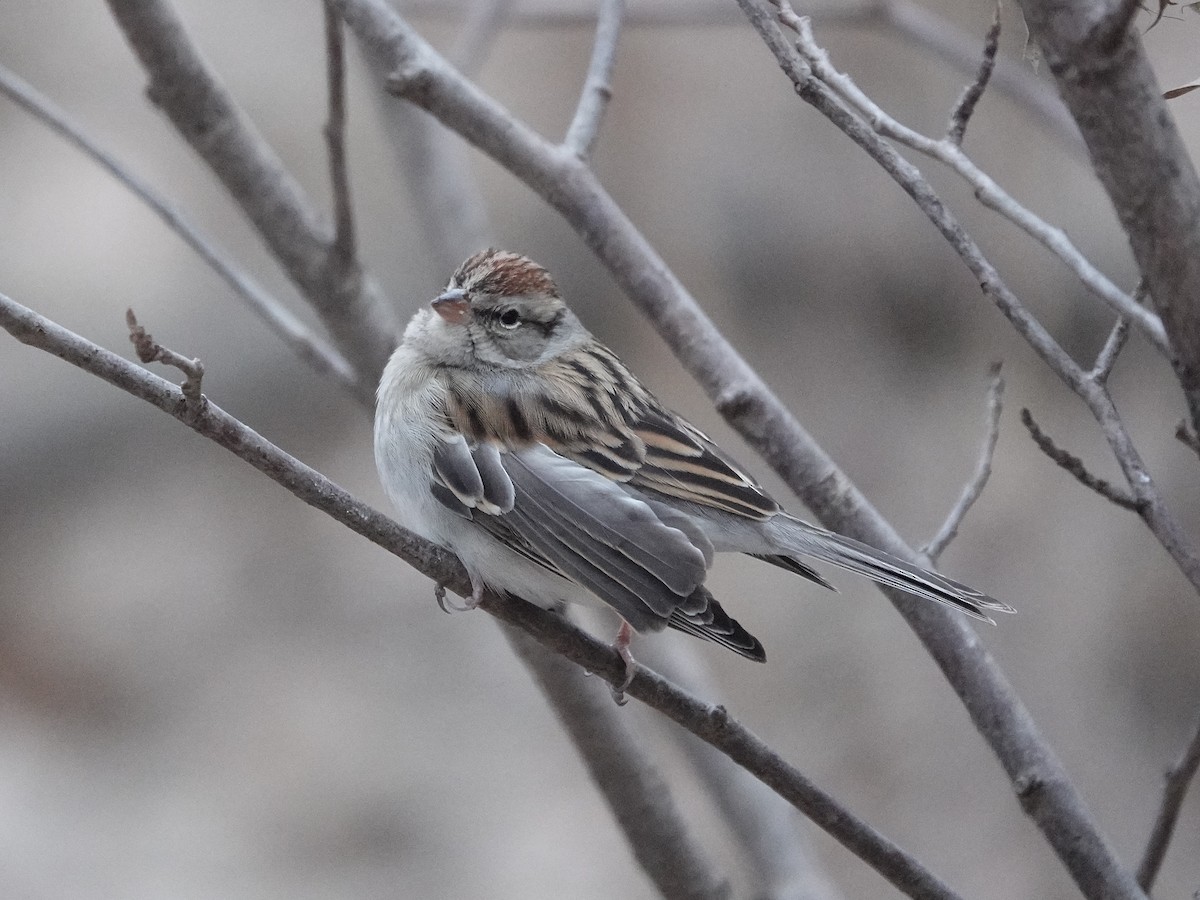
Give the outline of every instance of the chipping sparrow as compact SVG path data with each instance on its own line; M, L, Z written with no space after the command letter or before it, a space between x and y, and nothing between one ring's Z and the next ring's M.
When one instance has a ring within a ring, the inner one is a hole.
M762 644L725 613L703 584L716 550L750 554L829 588L827 581L799 557L812 557L988 621L987 611L1012 612L1011 608L966 586L789 515L702 432L660 404L612 352L596 340L565 305L548 271L521 255L488 249L462 263L444 292L413 317L385 369L378 391L375 425L375 455L382 482L405 527L457 554L470 574L475 606L486 586L552 609L567 601L608 603L624 620L615 645L629 665L630 629L655 631L667 626L716 642L752 660L765 660Z

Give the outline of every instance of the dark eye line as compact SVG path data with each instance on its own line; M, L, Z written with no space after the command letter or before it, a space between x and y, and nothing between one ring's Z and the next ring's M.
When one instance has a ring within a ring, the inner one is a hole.
M537 327L546 338L556 329L563 317L561 312L556 313L549 321L528 318L522 315L519 309L513 306L499 306L488 310L486 314L487 320L492 323L498 323L509 329L515 329L516 325ZM507 322L505 316L509 317Z

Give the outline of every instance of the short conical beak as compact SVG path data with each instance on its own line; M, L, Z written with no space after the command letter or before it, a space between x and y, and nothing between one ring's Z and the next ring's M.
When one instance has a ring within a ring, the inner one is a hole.
M463 324L470 316L470 305L465 291L461 289L452 289L446 291L431 302L432 309L447 322L451 324Z

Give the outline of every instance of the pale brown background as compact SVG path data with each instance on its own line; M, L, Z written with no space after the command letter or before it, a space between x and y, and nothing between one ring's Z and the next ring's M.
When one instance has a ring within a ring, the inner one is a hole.
M536 691L486 614L442 616L426 580L151 408L5 336L0 356L0 895L17 898L649 897L653 894ZM915 544L931 536L975 463L988 362L1003 358L1009 387L994 478L943 566L1021 609L983 635L1071 772L1122 858L1135 864L1149 829L1164 765L1178 753L1200 698L1200 603L1137 519L1088 493L1036 452L1016 417L1022 406L1103 475L1116 475L1094 423L1013 334L915 207L868 159L797 99L750 28L627 31L596 166L608 187L718 323L880 509ZM973 898L1072 897L1074 889L1012 797L1006 780L945 683L892 608L869 586L836 576L842 595L828 595L753 561L722 560L713 589L769 647L765 668L704 646L730 709L785 756ZM219 404L368 501L381 506L363 411L302 367L157 220L100 171L9 104L0 102L0 290L104 345L129 353L122 313L131 305L157 338L207 363L206 391ZM211 177L143 98L143 76L101 3L8 0L0 5L0 60L51 95L145 177L166 190L296 309L301 305ZM248 112L316 198L326 201L320 4L256 0L192 0L178 4L192 34ZM783 498L787 493L723 426L695 387L557 216L491 163L477 160L499 241L550 266L585 321L673 404L741 456ZM1136 278L1109 207L1079 156L994 92L982 101L966 145L1011 192L1059 225L1123 287ZM432 267L368 93L377 86L355 66L350 146L364 259L407 318L448 276ZM1111 318L1036 246L977 207L955 179L921 162L1014 288L1073 353L1094 354ZM563 133L591 48L585 29L506 32L481 73L484 87L546 134ZM912 125L939 132L965 78L889 34L818 27L818 38L878 101ZM1119 363L1113 389L1163 492L1192 534L1200 534L1198 462L1170 436L1183 406L1165 364L1135 338ZM1183 898L1200 887L1200 801L1189 802L1156 895ZM1174 19L1146 37L1167 86L1194 79L1196 24ZM847 897L892 896L889 886L822 835L819 856ZM978 3L940 10L981 36L992 12ZM1188 142L1200 147L1200 99L1173 106ZM681 803L706 824L710 808L684 784ZM714 855L727 859L727 835L700 824ZM1004 49L1019 53L1022 28L1010 10ZM444 48L451 29L427 24L422 30Z

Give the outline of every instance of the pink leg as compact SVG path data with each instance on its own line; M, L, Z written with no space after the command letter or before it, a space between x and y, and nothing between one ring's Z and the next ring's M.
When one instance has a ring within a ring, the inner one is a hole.
M472 586L472 594L465 604L467 609L475 609L482 603L485 587L484 582L472 571L469 575Z
M627 703L625 692L631 684L636 674L636 663L629 649L630 643L635 632L631 625L622 618L621 625L612 645L625 664L625 678L620 685L612 689L614 700L620 705Z

